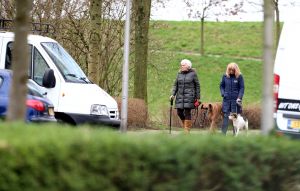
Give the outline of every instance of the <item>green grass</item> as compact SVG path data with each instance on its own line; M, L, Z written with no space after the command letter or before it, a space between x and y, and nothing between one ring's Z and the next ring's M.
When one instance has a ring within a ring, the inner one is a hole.
M262 54L262 31L263 27L261 22L206 22L204 30L205 48L206 54L250 57L261 58ZM160 50L169 51L195 53L199 53L200 49L200 22L182 21L161 21L157 22L153 22L150 29L150 37L152 42L160 42L159 48Z
M211 102L222 101L219 91L219 84L222 76L225 71L226 67L229 62L237 62L239 65L245 80L245 86L244 103L247 104L259 103L260 102L262 86L262 75L261 68L262 66L260 61L253 61L220 57L216 58L214 57L198 56L179 54L174 55L169 55L168 60L166 60L155 68L150 67L149 71L148 88L148 104L151 118L159 118L162 114L162 113L169 105L168 99L171 93L172 87L178 71L179 69L179 63L181 59L186 58L191 60L195 69L196 69L200 82L201 90L201 102ZM160 57L163 62L163 57L167 54L159 53L152 58L158 61Z
M201 101L205 102L216 101L222 101L219 91L219 83L228 63L233 62L237 62L243 74L245 82L245 87L244 102L246 105L251 104L259 104L262 96L262 61L259 59L262 54L262 23L255 23L223 22L225 23L210 22L206 23L205 44L206 55L202 56L199 54L200 44L199 35L200 22L183 22L161 21L152 24L150 31L150 47L151 53L149 56L148 79L148 103L150 118L155 121L160 120L163 112L169 107L169 98L173 84L179 69L179 64L182 59L186 58L191 60L200 80L201 90Z

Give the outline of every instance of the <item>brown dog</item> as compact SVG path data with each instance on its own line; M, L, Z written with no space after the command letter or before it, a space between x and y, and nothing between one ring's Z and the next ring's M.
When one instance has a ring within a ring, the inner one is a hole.
M204 120L207 119L209 120L210 124L210 131L214 133L217 128L217 124L222 118L222 103L217 102L215 103L202 103L200 108L204 113Z

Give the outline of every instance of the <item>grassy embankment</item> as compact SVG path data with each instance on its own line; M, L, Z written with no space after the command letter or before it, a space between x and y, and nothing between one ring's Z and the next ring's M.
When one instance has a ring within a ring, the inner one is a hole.
M193 66L197 71L201 86L201 102L222 101L219 92L219 83L228 63L233 62L237 62L244 76L246 89L245 90L244 101L245 105L259 104L261 99L262 91L262 63L261 59L262 53L262 23L258 22L207 22L205 25L205 55L201 56L199 53L200 47L200 22L189 22L162 21L151 23L150 34L150 49L148 77L148 103L151 120L160 121L161 117L161 112L169 107L169 103L168 98L179 67L180 60L186 58L192 60Z

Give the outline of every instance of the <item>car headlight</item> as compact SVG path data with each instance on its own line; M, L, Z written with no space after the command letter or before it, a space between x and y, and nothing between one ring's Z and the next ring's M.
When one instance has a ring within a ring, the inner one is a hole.
M108 116L108 111L106 106L105 105L101 105L95 104L91 106L91 115L104 115Z

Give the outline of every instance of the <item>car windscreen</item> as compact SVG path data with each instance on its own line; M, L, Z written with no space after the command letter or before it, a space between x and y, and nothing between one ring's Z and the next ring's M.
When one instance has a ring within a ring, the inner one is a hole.
M87 78L83 71L81 69L75 61L64 49L64 48L57 43L53 42L43 42L45 43L41 43L43 47L46 51L59 70L66 80L66 81L76 83L91 83Z

